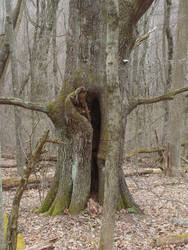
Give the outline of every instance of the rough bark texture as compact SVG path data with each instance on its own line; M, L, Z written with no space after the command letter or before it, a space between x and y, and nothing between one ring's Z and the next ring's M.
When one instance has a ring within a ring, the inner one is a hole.
M179 2L179 7L178 20L176 34L176 40L174 60L173 79L172 84L173 88L181 88L185 85L186 67L187 51L188 45L187 41L188 37L188 28L187 30L188 17L187 13L188 9L188 0L183 0ZM181 135L182 127L183 119L182 121L183 107L183 100L182 96L177 96L171 104L170 107L169 127L168 132L169 154L168 153L169 163L168 165L167 163L166 174L170 176L176 176L180 174L181 170L180 154L181 142Z
M5 224L4 221L4 205L3 198L2 183L2 178L1 167L0 170L0 250L4 250L5 248L5 239L4 224ZM1 163L1 140L0 142L0 165Z
M114 170L118 165L120 169L123 161L123 153L124 137L128 108L123 101L125 94L126 71L122 59L128 57L134 44L136 37L136 29L134 21L135 15L135 6L126 1L120 1L120 20L117 19L113 25L119 24L119 34L118 49L115 54L117 60L116 67L119 72L120 82L119 84L114 75L110 81L106 81L106 65L108 65L108 69L109 75L113 63L110 58L110 52L108 64L106 64L106 35L107 21L106 16L105 1L75 1L71 0L69 3L69 26L67 34L67 51L65 77L63 88L60 94L55 101L46 106L50 112L46 112L53 122L57 130L58 138L64 142L64 147L60 146L56 172L53 184L47 196L38 212L46 212L53 215L63 213L65 209L69 209L71 213L76 213L85 207L90 193L98 192L98 199L101 204L104 198L104 187L105 165L108 166L114 162ZM142 212L133 201L126 185L119 185L121 196L121 203L122 207L135 207L135 211ZM81 88L85 88L87 92L86 99L87 103L83 102L85 98L79 97L79 92ZM121 183L125 183L124 176L121 171L117 171ZM82 177L83 182L82 187L77 180ZM113 50L115 48L109 44L108 49ZM111 178L109 173L106 178ZM112 178L108 184L111 185ZM78 203L78 196L80 200Z

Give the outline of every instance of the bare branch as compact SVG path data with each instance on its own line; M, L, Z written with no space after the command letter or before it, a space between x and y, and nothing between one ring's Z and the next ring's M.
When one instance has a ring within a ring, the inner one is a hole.
M52 139L50 138L46 140L46 142L56 144L62 144L63 146L64 142L56 139Z
M23 101L22 99L11 97L10 98L4 97L0 97L0 104L9 105L19 106L20 107L31 110L36 111L42 112L47 114L49 113L49 109L44 105L34 103L26 102L28 101Z
M184 92L188 91L188 87L184 87L184 88L177 89L168 93L157 97L146 99L142 98L144 99L141 99L137 98L139 99L134 98L131 100L130 101L129 109L128 114L130 114L138 105L147 104L157 103L157 102L169 100L173 100L175 96Z
M17 231L18 219L20 202L22 197L23 193L27 186L29 178L37 163L39 162L42 149L45 143L49 133L49 131L45 131L43 136L41 137L36 146L32 154L32 156L28 163L26 168L24 170L24 174L20 181L20 182L13 200L11 212L9 218L7 232L7 238L8 248L6 249L16 249L12 246L16 246L17 238Z

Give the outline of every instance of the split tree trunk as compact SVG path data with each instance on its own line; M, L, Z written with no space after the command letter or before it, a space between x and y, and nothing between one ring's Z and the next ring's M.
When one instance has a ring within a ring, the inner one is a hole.
M85 207L90 194L98 192L98 201L103 204L104 194L104 187L105 165L114 163L120 167L118 173L119 184L118 191L122 207L134 207L136 212L142 212L132 198L124 179L124 175L121 168L123 152L124 138L127 111L128 109L122 101L125 95L125 90L121 87L126 75L124 63L118 66L120 75L121 85L118 86L116 80L112 85L108 85L106 79L106 30L107 28L105 8L105 3L99 0L93 1L75 1L71 0L69 8L69 28L67 34L67 54L65 78L64 85L60 95L48 107L50 111L48 115L55 125L59 139L63 141L64 145L60 146L56 172L54 181L43 203L38 212L46 212L53 215L63 213L66 208L72 213L77 213ZM117 39L118 45L118 53L121 54L120 60L128 57L134 44L136 38L132 32L132 28L135 24L131 22L132 18L128 18L130 11L133 11L130 6L125 8L121 0L121 14L122 20L120 30L121 30L120 43ZM115 94L116 98L116 103L113 92L117 90L119 94ZM127 35L127 41L123 40L125 32ZM114 126L118 128L117 133L113 130ZM110 122L114 124L111 128ZM85 96L87 90L87 96Z

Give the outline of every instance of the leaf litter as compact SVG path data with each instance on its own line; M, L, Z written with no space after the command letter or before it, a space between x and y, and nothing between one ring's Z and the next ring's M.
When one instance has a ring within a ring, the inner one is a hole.
M126 177L127 184L135 200L144 211L145 215L135 215L126 210L117 211L116 216L115 232L114 237L114 249L129 250L145 250L156 249L160 250L167 249L188 249L188 244L183 243L179 244L168 244L157 247L155 243L158 237L174 234L180 234L188 232L188 225L185 223L188 222L188 183L187 178L171 178L156 174L146 174L148 175ZM65 211L65 214L54 217L46 216L42 214L35 214L34 212L40 205L40 198L41 196L36 188L29 187L24 193L20 204L19 231L25 239L25 250L49 250L53 249L66 250L86 250L97 249L99 240L102 215L102 208L95 200L91 199L88 202L87 208L78 215L70 215L68 211ZM11 208L11 204L15 193L15 189L3 192L5 206L5 210L8 214ZM15 169L2 169L3 177L11 176L15 176ZM124 168L125 173L132 168L135 163L130 161L125 163ZM44 185L43 196L44 198L49 185ZM49 168L49 175L53 174L55 168ZM139 168L144 166L143 161L139 161L143 163ZM150 164L147 162L146 167Z

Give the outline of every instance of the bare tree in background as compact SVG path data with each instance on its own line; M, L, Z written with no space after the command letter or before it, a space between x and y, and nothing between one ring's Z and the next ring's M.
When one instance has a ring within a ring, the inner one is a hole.
M13 25L13 20L12 13L11 2L12 1L9 0L5 1L6 9L6 28L7 40L7 44L9 48L9 51L11 63L12 83L13 90L13 94L15 97L19 97L19 86L18 71L16 55L15 43ZM25 158L23 153L22 151L23 147L22 142L23 144L22 135L22 128L21 115L19 109L20 108L14 107L15 122L16 142L16 156L17 164L18 174L21 175L23 174L23 170Z

